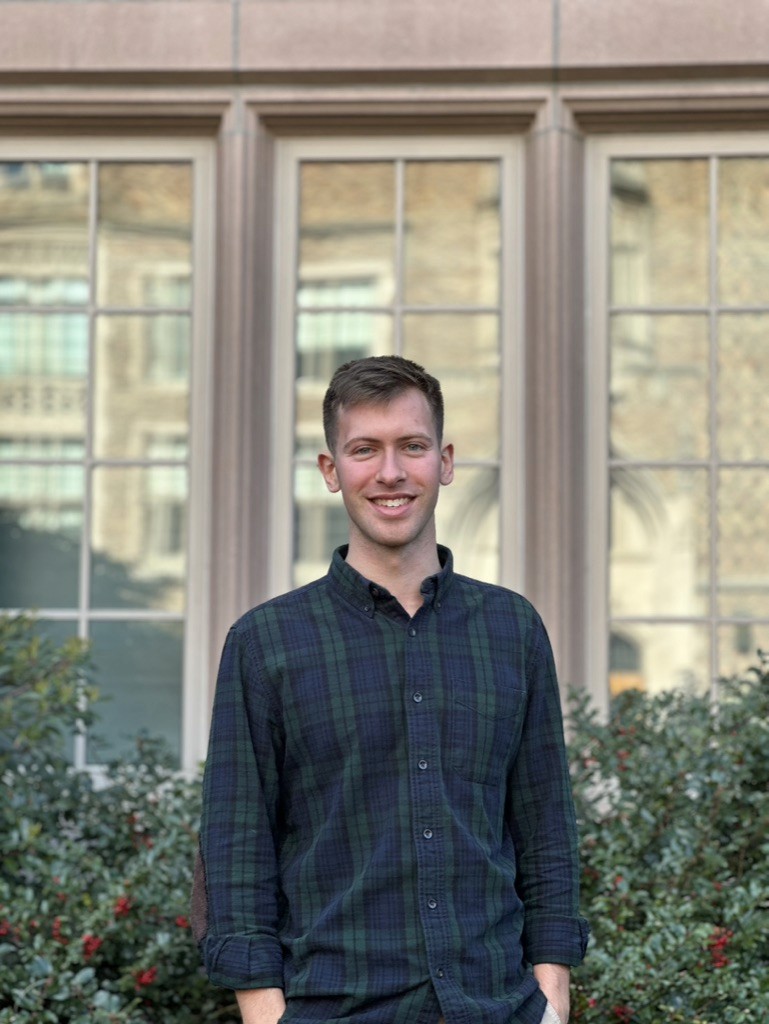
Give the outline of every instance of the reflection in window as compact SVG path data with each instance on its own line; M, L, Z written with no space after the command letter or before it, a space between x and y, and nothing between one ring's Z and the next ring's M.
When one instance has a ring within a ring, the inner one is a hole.
M93 640L98 686L115 697L114 713L107 712L107 744L97 756L114 756L125 749L126 737L143 727L162 730L178 752L186 600L191 306L192 170L190 162L40 162L0 163L0 561L0 606L40 609L43 620L71 631L79 621L81 634Z
M294 584L304 583L325 573L332 549L347 539L346 519L339 496L327 493L315 465L316 454L326 446L320 429L322 397L332 373L345 362L368 355L399 353L420 363L442 380L447 406L447 438L456 442L458 466L454 484L443 492L438 508L440 536L451 540L458 567L472 575L495 581L499 576L499 472L501 332L501 176L499 159L356 161L299 162L298 247L294 303L296 368Z
M299 282L298 302L302 310L297 321L297 379L328 380L338 366L350 360L363 357L375 351L376 320L359 308L374 305L375 293L375 281L370 279L315 280Z
M764 397L769 389L769 363L766 342L769 317L754 307L765 301L769 224L769 160L713 156L688 159L615 159L611 164L609 360L610 396L609 458L611 521L609 576L611 691L634 685L652 690L683 686L707 691L720 674L746 669L759 647L769 647L769 529L765 512L769 499L769 417ZM630 644L637 653L638 672L622 665Z
M158 316L147 319L148 338L147 349L147 378L154 382L170 383L175 381L185 386L189 378L190 344L189 318L185 316ZM185 309L188 304L189 280L187 275L178 273L160 277L149 277L144 283L146 306Z
M642 649L637 641L621 633L613 632L610 636L609 668L610 676L610 691L613 696L628 689L645 689L642 659Z
M0 313L0 376L7 377L15 376L82 377L87 373L88 344L88 318L84 315L48 313L43 315L34 313Z

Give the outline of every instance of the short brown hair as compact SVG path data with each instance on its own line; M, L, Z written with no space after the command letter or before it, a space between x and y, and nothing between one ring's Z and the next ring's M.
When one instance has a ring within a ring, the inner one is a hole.
M333 452L336 444L337 422L340 409L366 404L385 404L409 389L416 389L424 395L428 402L433 418L439 443L443 437L444 406L440 383L417 363L399 356L385 356L367 357L349 362L338 368L332 377L323 402L323 426L328 449Z

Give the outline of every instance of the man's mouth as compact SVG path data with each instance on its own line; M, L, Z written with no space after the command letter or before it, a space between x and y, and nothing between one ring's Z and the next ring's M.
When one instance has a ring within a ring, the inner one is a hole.
M377 498L373 499L373 503L381 507L392 508L396 508L401 507L409 503L412 499L408 497L401 497L399 498Z

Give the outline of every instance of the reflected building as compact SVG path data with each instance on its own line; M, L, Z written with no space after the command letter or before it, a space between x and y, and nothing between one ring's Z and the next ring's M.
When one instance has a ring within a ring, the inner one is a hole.
M757 0L744 0L739 18L703 19L687 6L650 0L633 32L612 5L537 5L525 12L497 3L384 5L364 27L354 3L283 4L267 25L265 4L91 3L88 34L52 0L21 0L4 8L0 116L0 599L7 610L37 609L42 629L56 638L75 632L92 641L97 680L107 696L103 749L79 742L78 765L124 751L140 726L165 735L188 770L204 756L217 657L227 628L246 608L325 572L331 550L347 538L342 499L326 492L317 469L322 394L337 365L367 354L399 353L424 365L444 382L447 438L457 449L456 481L440 493L438 529L462 573L509 586L530 596L548 625L563 685L587 688L603 709L622 688L717 690L719 675L745 669L769 643L769 341L769 101L756 81L765 64L765 9Z
M38 608L62 629L96 641L100 630L111 635L100 666L98 643L94 646L98 683L114 702L111 743L121 749L117 730L128 720L151 722L150 705L167 704L167 735L178 737L181 695L179 673L185 602L190 357L191 237L191 178L189 166L31 162L0 165L0 506L1 605L10 608ZM147 685L146 654L124 643L124 633L137 632L156 654L160 675L142 707L136 709L136 689ZM130 677L132 712L118 682L103 670L106 662L132 664L138 672ZM115 662L114 649L122 646L125 656Z
M437 515L444 536L450 537L460 566L464 555L483 579L499 580L499 514L500 406L503 299L501 289L501 169L498 161L403 160L378 162L306 162L301 165L296 304L296 352L295 584L305 583L326 571L329 551L346 539L346 518L339 495L327 495L315 466L316 454L325 447L321 427L323 394L334 370L351 358L398 353L427 367L441 380L447 408L445 439L455 444L458 477L452 488L442 493Z
M769 614L769 537L764 514L769 498L769 475L761 464L768 455L769 413L761 395L769 370L769 313L756 311L769 297L761 269L767 258L766 224L769 217L769 160L724 158L652 161L617 160L612 167L610 368L611 390L610 451L611 479L610 614L614 620L611 665L613 691L628 687L710 689L711 650L723 675L740 670L751 644L751 619Z

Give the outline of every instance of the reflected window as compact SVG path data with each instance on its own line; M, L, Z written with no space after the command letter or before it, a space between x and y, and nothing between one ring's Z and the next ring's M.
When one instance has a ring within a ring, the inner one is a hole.
M720 676L747 669L759 648L769 648L769 404L769 318L767 280L769 256L769 156L739 157L704 152L676 158L615 157L610 163L608 294L609 416L608 455L610 522L608 579L611 689L614 693L632 684L654 691L673 687L708 692Z
M428 157L430 146L422 146L419 158L299 158L296 163L298 205L295 224L296 256L292 270L295 373L293 585L300 585L326 573L332 549L347 540L347 522L340 496L328 494L314 462L325 446L321 421L322 398L332 373L345 362L370 355L399 354L418 362L442 381L446 405L446 439L454 442L457 466L454 484L442 492L438 510L439 536L452 547L460 571L491 581L500 580L500 512L503 321L505 291L500 284L503 261L501 208L506 201L502 156L457 158Z
M193 161L89 160L0 162L0 562L0 607L36 610L44 628L78 633L94 643L95 684L115 700L100 729L106 741L98 750L88 738L75 745L77 763L119 755L139 728L160 729L178 755L181 747L182 658L187 619L191 330L192 316L192 209Z

